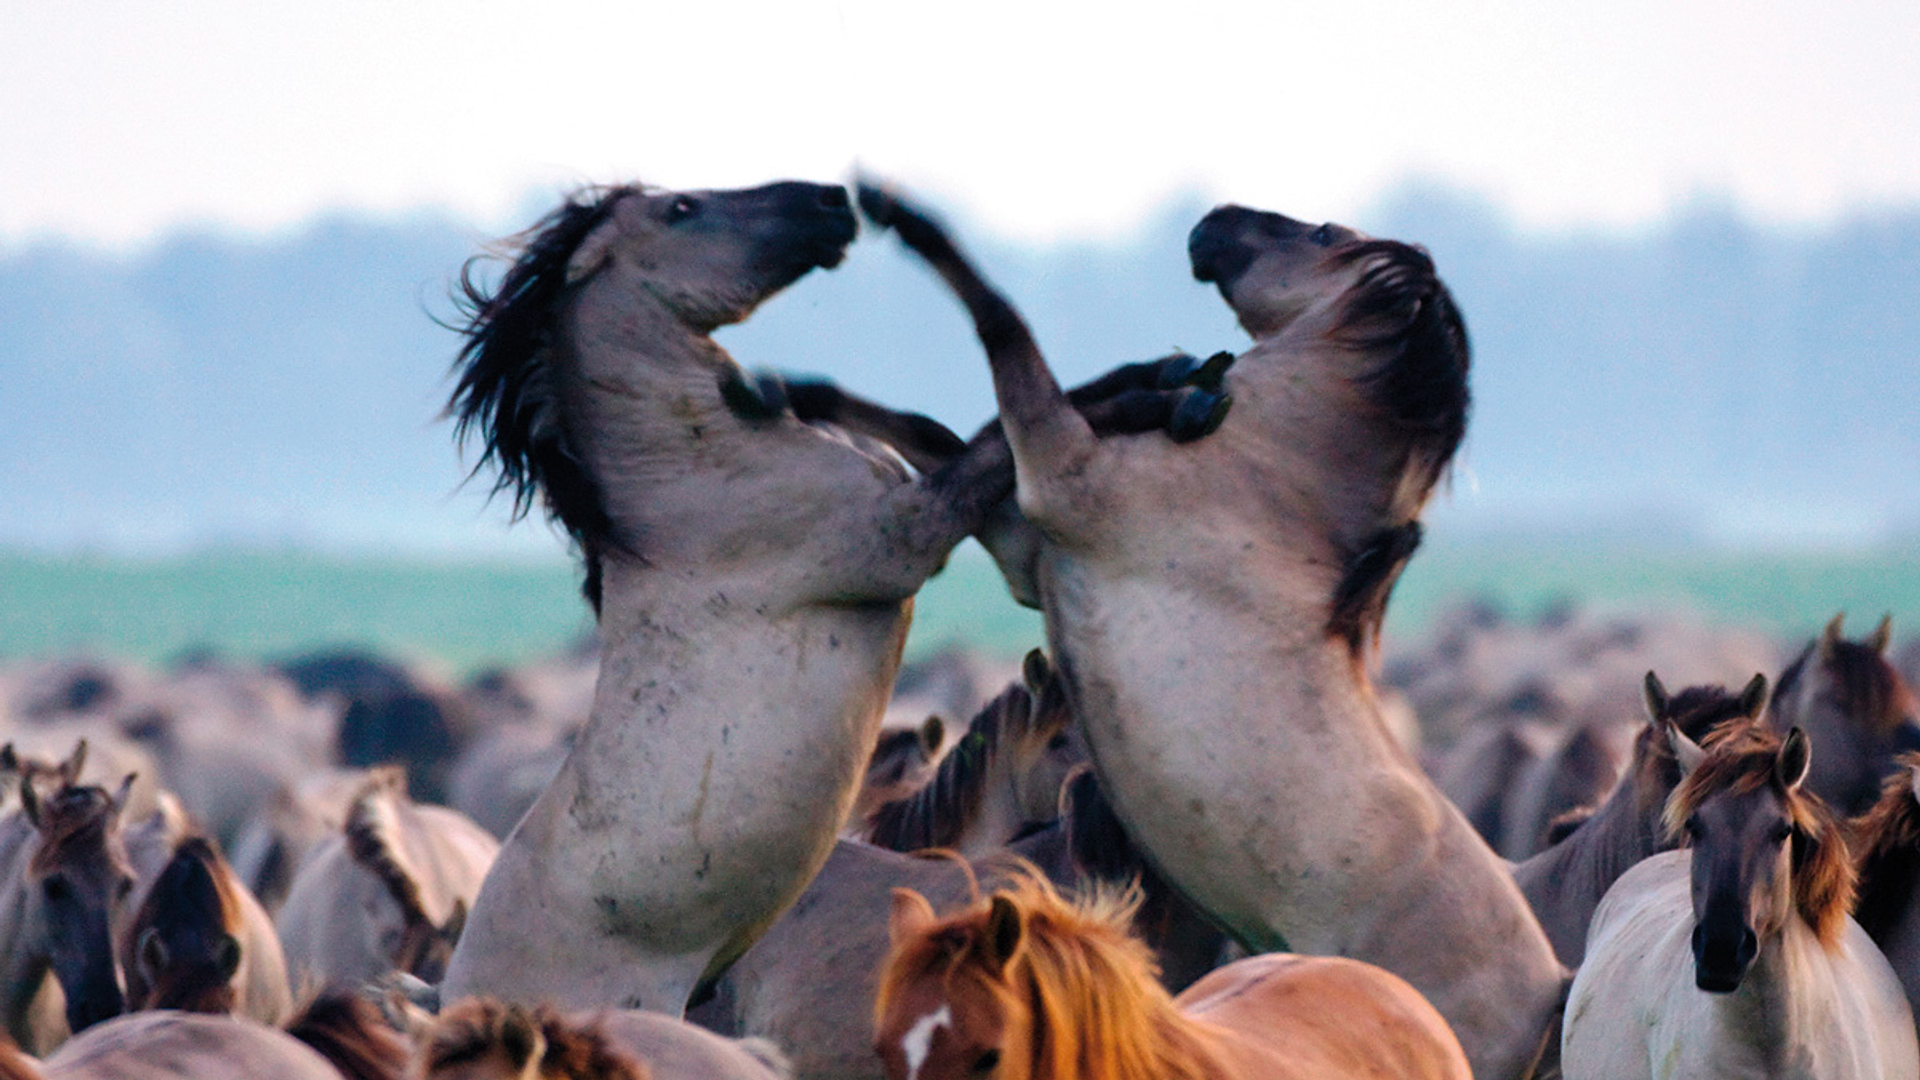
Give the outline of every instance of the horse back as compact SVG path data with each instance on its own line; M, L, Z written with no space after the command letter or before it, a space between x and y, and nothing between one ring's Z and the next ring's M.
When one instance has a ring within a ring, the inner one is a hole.
M1464 1050L1440 1013L1406 981L1381 968L1354 959L1277 953L1252 957L1222 967L1201 978L1174 1000L1178 1008L1216 1034L1217 1051L1224 1060L1248 1062L1241 1075L1284 1077L1370 1076L1472 1080Z

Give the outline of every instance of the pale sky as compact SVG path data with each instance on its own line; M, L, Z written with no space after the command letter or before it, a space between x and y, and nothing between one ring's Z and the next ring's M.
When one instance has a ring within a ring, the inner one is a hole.
M325 210L442 207L500 225L531 189L635 178L676 187L747 185L781 177L841 179L859 162L1015 240L1081 239L1128 226L1174 193L1192 190L1314 218L1347 218L1408 175L1440 180L1494 200L1531 227L1631 226L1703 195L1768 219L1818 221L1861 207L1920 202L1920 3L1610 1L1602 3L1392 1L1292 3L1050 4L1034 0L631 3L344 0L297 4L240 0L0 0L0 249L51 235L133 245L189 224L241 229L286 228Z

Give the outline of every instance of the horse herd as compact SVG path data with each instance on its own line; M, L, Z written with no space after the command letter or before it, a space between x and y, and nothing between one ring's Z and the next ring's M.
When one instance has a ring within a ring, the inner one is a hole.
M360 656L319 657L274 668L194 656L164 674L62 660L0 666L6 802L0 805L0 1015L24 1053L0 1053L0 1077L828 1078L1467 1077L1920 1077L1913 1014L1920 974L1920 719L1884 623L1858 641L1836 619L1789 659L1761 639L1686 623L1557 611L1526 625L1471 606L1445 619L1424 649L1381 661L1380 619L1467 425L1469 355L1463 321L1427 253L1409 245L1230 205L1207 214L1189 238L1192 276L1215 286L1253 340L1248 350L1131 363L1067 392L1022 321L930 217L893 191L861 184L857 210L929 264L970 314L986 353L1000 416L969 439L830 385L745 372L710 336L812 270L842 260L859 221L845 188L788 182L742 191L590 190L526 233L496 283L463 277L469 312L450 413L521 513L540 505L579 547L598 648L451 686ZM915 592L970 535L992 552L1013 597L1044 612L1048 638L983 706L979 672L958 661L897 677Z

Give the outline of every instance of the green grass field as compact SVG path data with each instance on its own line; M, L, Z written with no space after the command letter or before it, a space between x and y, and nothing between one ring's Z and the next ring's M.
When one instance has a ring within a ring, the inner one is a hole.
M80 651L158 662L190 650L209 649L237 657L276 658L323 646L358 643L460 672L556 651L590 629L573 568L561 564L449 563L288 553L219 552L156 560L0 554L0 657ZM1716 554L1538 543L1436 545L1417 556L1395 595L1388 625L1389 638L1417 635L1440 610L1469 596L1485 596L1517 614L1531 614L1562 596L1607 606L1647 605L1690 608L1718 622L1751 626L1792 639L1809 636L1837 610L1853 611L1856 622L1891 611L1901 641L1920 629L1920 554L1904 549L1854 554ZM968 546L927 586L919 601L909 655L956 643L1012 656L1041 641L1040 619L1010 602L983 552Z

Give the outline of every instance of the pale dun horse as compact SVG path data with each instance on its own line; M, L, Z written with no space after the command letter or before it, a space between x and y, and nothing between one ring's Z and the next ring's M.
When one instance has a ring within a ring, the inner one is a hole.
M1030 877L944 920L913 890L895 890L890 926L892 945L876 1001L876 1046L889 1080L1311 1080L1384 1077L1472 1080L1464 1054L1442 1017L1410 985L1380 968L1345 958L1271 954L1244 959L1216 970L1174 998L1161 986L1148 948L1130 932L1137 893L1097 892L1076 904L1063 900L1042 878Z
M1512 1080L1535 1067L1564 994L1565 972L1507 868L1393 739L1368 672L1389 591L1420 538L1419 516L1466 430L1468 352L1463 325L1428 256L1411 246L1236 207L1216 209L1194 229L1189 246L1196 278L1215 283L1256 342L1224 376L1233 409L1210 438L1187 445L1156 437L1098 440L1072 409L1018 313L973 270L934 223L881 190L863 188L862 207L933 265L969 308L990 361L1000 413L1016 461L1018 506L1040 533L1035 569L1050 643L1103 786L1121 821L1158 870L1248 948L1354 956L1405 977L1447 1017L1481 1080Z
M1620 878L1598 908L1567 1006L1561 1063L1567 1080L1675 1080L1790 1077L1811 1080L1890 1080L1920 1076L1920 1058L1911 1009L1887 961L1849 914L1855 877L1841 832L1822 802L1805 790L1811 743L1797 727L1782 738L1763 724L1725 726L1707 741L1705 757L1675 792L1667 805L1666 828L1689 847L1650 858Z

